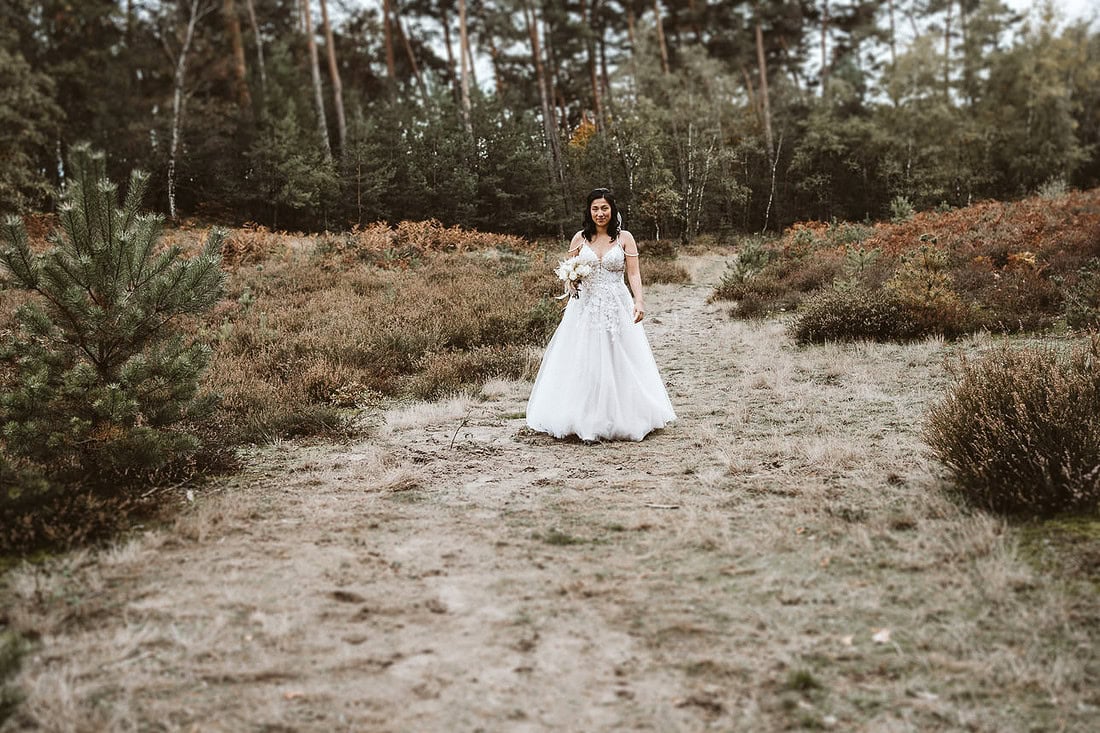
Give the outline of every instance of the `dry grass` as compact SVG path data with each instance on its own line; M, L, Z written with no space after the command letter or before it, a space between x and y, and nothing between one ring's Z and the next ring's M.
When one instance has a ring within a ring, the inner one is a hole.
M346 426L346 411L373 407L385 396L435 397L477 387L488 378L522 375L526 371L528 345L543 343L556 319L556 309L545 295L546 285L531 287L546 278L542 259L501 249L471 250L493 243L474 232L456 244L456 231L434 229L429 221L420 231L407 222L391 233L397 242L419 243L418 256L398 258L405 266L386 269L345 260L344 253L325 250L325 238L316 247L283 245L278 257L266 257L258 265L234 269L228 298L209 321L205 336L216 338L218 346L205 388L224 397L221 424L233 441L258 440L339 430ZM347 235L355 240L383 235L373 230ZM277 248L278 240L254 248L265 252ZM512 243L507 237L493 240L499 248ZM235 233L232 243L251 233ZM463 252L442 255L437 250Z
M864 225L811 222L793 225L782 237L762 245L768 262L747 277L735 266L714 292L714 298L738 302L733 316L746 317L799 308L807 293L828 291L808 302L805 333L823 332L821 338L903 339L939 333L951 337L982 330L1006 333L1043 330L1065 318L1074 326L1088 325L1094 317L1091 292L1087 291L1092 271L1100 260L1100 194L1099 190L1068 193L1052 198L1038 196L1016 202L986 202L948 212L923 212L907 220ZM869 293L872 301L894 301L901 316L888 318L901 324L895 332L881 327L876 321L883 314L867 313L872 327L863 327L860 317L841 320L855 324L850 333L836 334L833 324L815 328L825 310L867 311L860 294Z
M946 387L945 355L989 348L987 339L796 348L778 321L732 322L721 306L705 304L706 286L660 286L650 292L654 315L647 328L681 419L644 442L585 445L530 433L521 426L526 386L501 379L451 401L393 409L373 439L337 446L280 446L247 456L248 470L219 493L201 497L185 519L106 553L81 553L6 574L3 593L11 627L40 640L17 681L28 700L8 729L317 730L449 729L612 730L1090 731L1100 710L1094 679L1100 671L1100 625L1093 586L1035 564L1018 528L946 500L919 435L924 412ZM686 261L697 282L714 282L722 262L717 258Z

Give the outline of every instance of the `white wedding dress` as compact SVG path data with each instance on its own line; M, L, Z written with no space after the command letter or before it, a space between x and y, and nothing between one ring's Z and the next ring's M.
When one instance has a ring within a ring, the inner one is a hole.
M570 298L561 321L547 347L527 405L526 417L529 428L560 438L573 434L585 441L609 439L641 440L654 429L661 428L676 417L642 325L633 321L633 300L624 279L626 259L622 246L617 240L601 260L586 242L576 256L593 267L592 273L582 282L579 298Z

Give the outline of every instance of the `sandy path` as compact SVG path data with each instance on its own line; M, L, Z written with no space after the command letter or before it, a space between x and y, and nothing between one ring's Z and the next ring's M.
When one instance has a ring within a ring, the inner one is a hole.
M942 343L794 349L778 322L739 324L705 300L723 262L704 257L689 260L696 285L651 287L648 331L680 420L642 442L586 446L531 434L522 423L526 384L490 384L480 397L393 411L373 436L351 445L265 448L249 468L178 522L106 553L74 555L48 571L24 570L8 579L14 625L42 636L21 677L28 703L9 729L92 730L422 731L837 730L1086 730L1100 702L1083 681L1096 667L1093 632L1080 629L1081 605L1022 562L998 521L962 515L936 492L916 435L926 405L943 391Z

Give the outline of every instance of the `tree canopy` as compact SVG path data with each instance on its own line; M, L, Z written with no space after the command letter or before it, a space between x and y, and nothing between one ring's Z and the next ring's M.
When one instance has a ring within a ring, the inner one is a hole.
M585 190L607 184L617 192L629 226L642 235L693 237L702 232L774 230L799 219L880 219L899 198L920 209L1018 197L1047 184L1093 187L1100 179L1100 36L1087 21L1066 22L1048 5L1023 18L999 0L776 1L684 0L199 0L8 0L0 18L0 137L0 213L49 207L48 192L64 182L67 151L83 141L105 151L112 176L136 167L151 171L149 203L169 215L307 229L338 229L379 220L424 219L534 236L561 233L575 226Z

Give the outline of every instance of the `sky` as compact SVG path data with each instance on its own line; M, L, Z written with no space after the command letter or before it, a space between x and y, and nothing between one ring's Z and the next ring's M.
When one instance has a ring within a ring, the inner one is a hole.
M1095 0L1052 0L1054 6L1060 9L1068 20L1091 19L1095 21L1100 15L1100 7ZM1023 13L1040 4L1032 0L1004 0L1009 6Z

